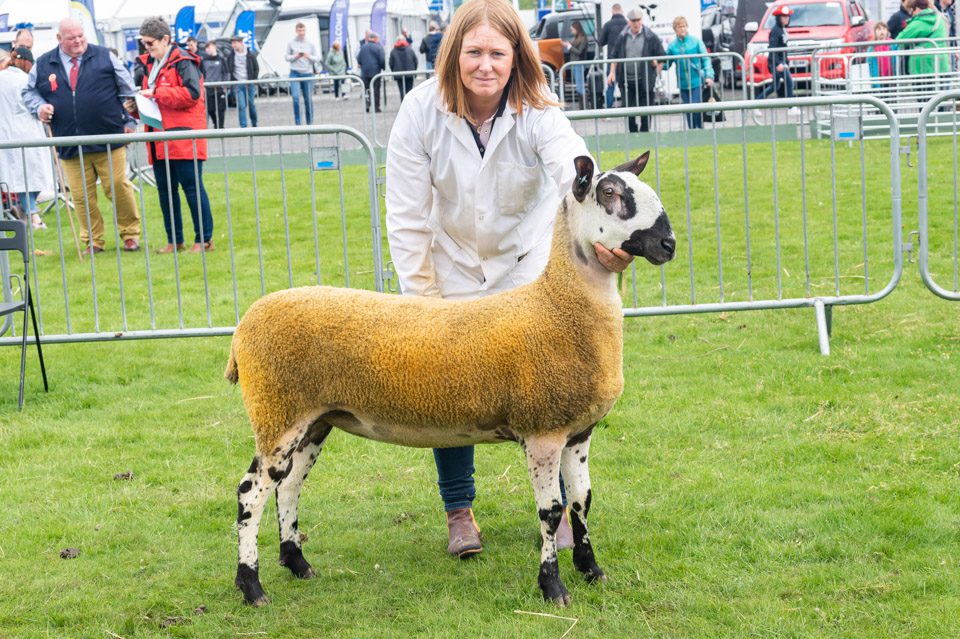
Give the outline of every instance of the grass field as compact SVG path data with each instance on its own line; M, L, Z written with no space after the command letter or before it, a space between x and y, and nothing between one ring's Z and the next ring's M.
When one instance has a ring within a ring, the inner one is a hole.
M430 451L390 447L334 433L304 488L300 519L305 553L319 576L299 582L276 563L275 508L269 505L260 539L261 579L274 603L262 610L245 607L232 583L236 560L235 489L252 456L253 442L237 389L222 380L229 338L48 345L46 349L52 391L43 394L34 354L29 352L26 408L16 413L17 348L0 349L0 369L7 371L0 410L0 637L559 637L574 623L571 637L954 637L960 634L960 316L957 305L932 296L909 263L894 294L874 304L836 309L831 357L819 356L811 309L630 319L625 322L625 394L593 438L591 537L610 582L595 588L582 582L565 553L560 565L575 602L563 611L543 603L536 585L539 532L521 451L511 445L478 448L478 517L486 539L484 554L466 563L445 557L445 530ZM718 295L706 267L717 263L713 224L711 158L696 158L691 221L697 290ZM882 151L869 169L867 227L878 235L871 279L891 269L888 185ZM863 292L860 178L846 188L839 243L844 287ZM675 170L680 156L666 154L660 188L681 237L686 237L685 176ZM745 294L735 231L743 222L735 191L720 206L729 229L728 297ZM785 146L780 206L788 224L797 224L799 192L789 183L798 150ZM832 202L822 157L811 163L810 193L825 204L810 212L832 225ZM814 250L815 284L833 290L836 260L832 240ZM756 246L755 283L761 293L776 292L771 248ZM689 295L684 238L666 276L681 303ZM907 230L915 223L916 188L906 171L903 184ZM657 299L658 270L640 265L641 294ZM214 267L209 276L213 288L230 288L230 271ZM750 208L773 210L759 188ZM143 297L126 296L142 318ZM768 156L759 149L749 160L761 167ZM795 228L782 231L783 242L795 242ZM806 283L782 276L802 294ZM68 547L80 551L73 559L60 558ZM84 272L70 269L79 289ZM936 193L941 211L949 194ZM104 259L104 278L116 265ZM285 269L271 285L283 286ZM249 222L237 232L249 238Z

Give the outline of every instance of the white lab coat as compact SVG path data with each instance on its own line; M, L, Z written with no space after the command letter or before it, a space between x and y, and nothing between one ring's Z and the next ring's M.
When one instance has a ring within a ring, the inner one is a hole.
M570 189L575 176L574 157L589 154L583 141L557 106L538 110L525 108L520 116L508 103L502 116L496 119L483 157L465 119L448 112L439 97L437 80L433 78L415 88L404 100L391 132L387 152L387 225L391 256L403 293L450 298L471 298L505 290L533 281L542 272L549 256L553 223L562 195Z
M0 181L13 193L25 192L54 191L54 183L51 151L50 146L24 149L0 149ZM42 139L46 137L39 121L26 110L21 98L21 92L29 76L18 68L12 66L0 72L0 142ZM24 160L26 160L26 170L24 170Z

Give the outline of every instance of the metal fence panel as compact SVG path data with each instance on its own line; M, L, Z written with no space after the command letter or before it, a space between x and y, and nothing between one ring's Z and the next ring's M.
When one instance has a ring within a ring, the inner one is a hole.
M143 178L150 170L135 169L132 180L141 217L141 251L124 252L111 202L97 195L105 223L105 251L81 258L70 229L78 223L71 200L85 196L75 191L69 199L56 199L46 217L48 230L29 230L30 243L37 256L31 266L43 340L58 342L229 334L248 305L267 292L298 285L327 284L383 290L383 248L376 162L372 145L360 132L345 126L310 126L173 132L55 139L57 146L126 142L133 167L146 167L145 143L206 139L211 153L201 167L214 216L213 251L155 254L156 249L167 244L156 187ZM183 201L184 238L189 246L193 240L188 203ZM51 145L50 140L27 143L2 143L0 149ZM106 153L113 175L126 172L113 153ZM245 156L227 151L230 145L248 148ZM194 172L200 173L201 163L192 162Z
M955 301L960 300L960 259L957 254L960 247L960 200L958 196L958 162L956 110L952 106L960 100L960 91L955 90L942 93L934 97L921 111L917 124L919 148L918 168L919 267L922 280L931 291L942 298ZM929 140L928 122L940 113L944 104L950 105L949 111L953 116L953 134L949 139ZM932 144L936 149L931 152Z

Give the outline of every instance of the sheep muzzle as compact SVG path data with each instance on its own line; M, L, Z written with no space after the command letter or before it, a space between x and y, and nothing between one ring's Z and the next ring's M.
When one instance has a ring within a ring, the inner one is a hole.
M629 238L621 244L621 249L634 256L642 256L655 265L661 265L671 260L675 254L676 242L675 237L665 212L661 212L654 224L650 228L634 231Z

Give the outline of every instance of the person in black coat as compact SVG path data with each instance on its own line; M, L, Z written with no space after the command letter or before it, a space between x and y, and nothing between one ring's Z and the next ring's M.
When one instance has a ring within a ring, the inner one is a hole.
M409 41L405 37L401 36L397 40L390 54L389 63L390 70L394 72L405 72L416 71L418 64L418 60L416 54L409 45ZM415 77L412 75L400 76L395 78L399 89L401 103L407 92L412 89Z
M912 15L906 8L905 6L908 0L901 0L899 10L890 16L887 22L888 29L890 33L890 39L895 39L901 31L905 28L907 21L909 21Z
M768 43L768 49L781 49L781 51L769 51L767 58L767 65L772 77L772 82L764 90L759 98L764 99L775 93L779 96L789 98L793 97L793 81L789 69L787 52L782 50L788 46L789 37L786 30L793 11L788 6L782 5L775 8L772 13L775 23L769 34Z
M221 82L228 81L230 77L225 61L219 53L215 41L208 41L205 46L203 55L201 57L201 67L205 83ZM227 105L226 89L222 87L211 87L207 85L205 91L207 113L212 122L213 128L225 128L225 112Z
M607 59L613 58L613 49L622 32L627 28L627 21L622 12L621 4L617 3L612 5L611 9L612 15L609 21L603 24L598 40L599 47L606 47L605 51ZM606 108L612 108L614 104L615 92L615 85L609 84L606 89L605 98Z
M654 103L654 86L664 63L660 60L650 59L640 62L612 63L607 85L617 82L621 93L621 103L623 107L647 106ZM655 58L665 56L663 45L658 36L650 29L643 25L643 14L638 10L631 10L627 15L628 25L615 44L612 55L613 59L636 58ZM641 116L639 131L644 132L649 131L649 116ZM629 132L638 132L636 117L627 117Z
M357 53L357 61L360 67L362 80L365 88L366 112L370 112L371 80L386 68L384 48L379 44L379 35L373 32L369 32L366 40ZM381 84L379 81L373 85L373 100L376 113L381 111L380 104Z

